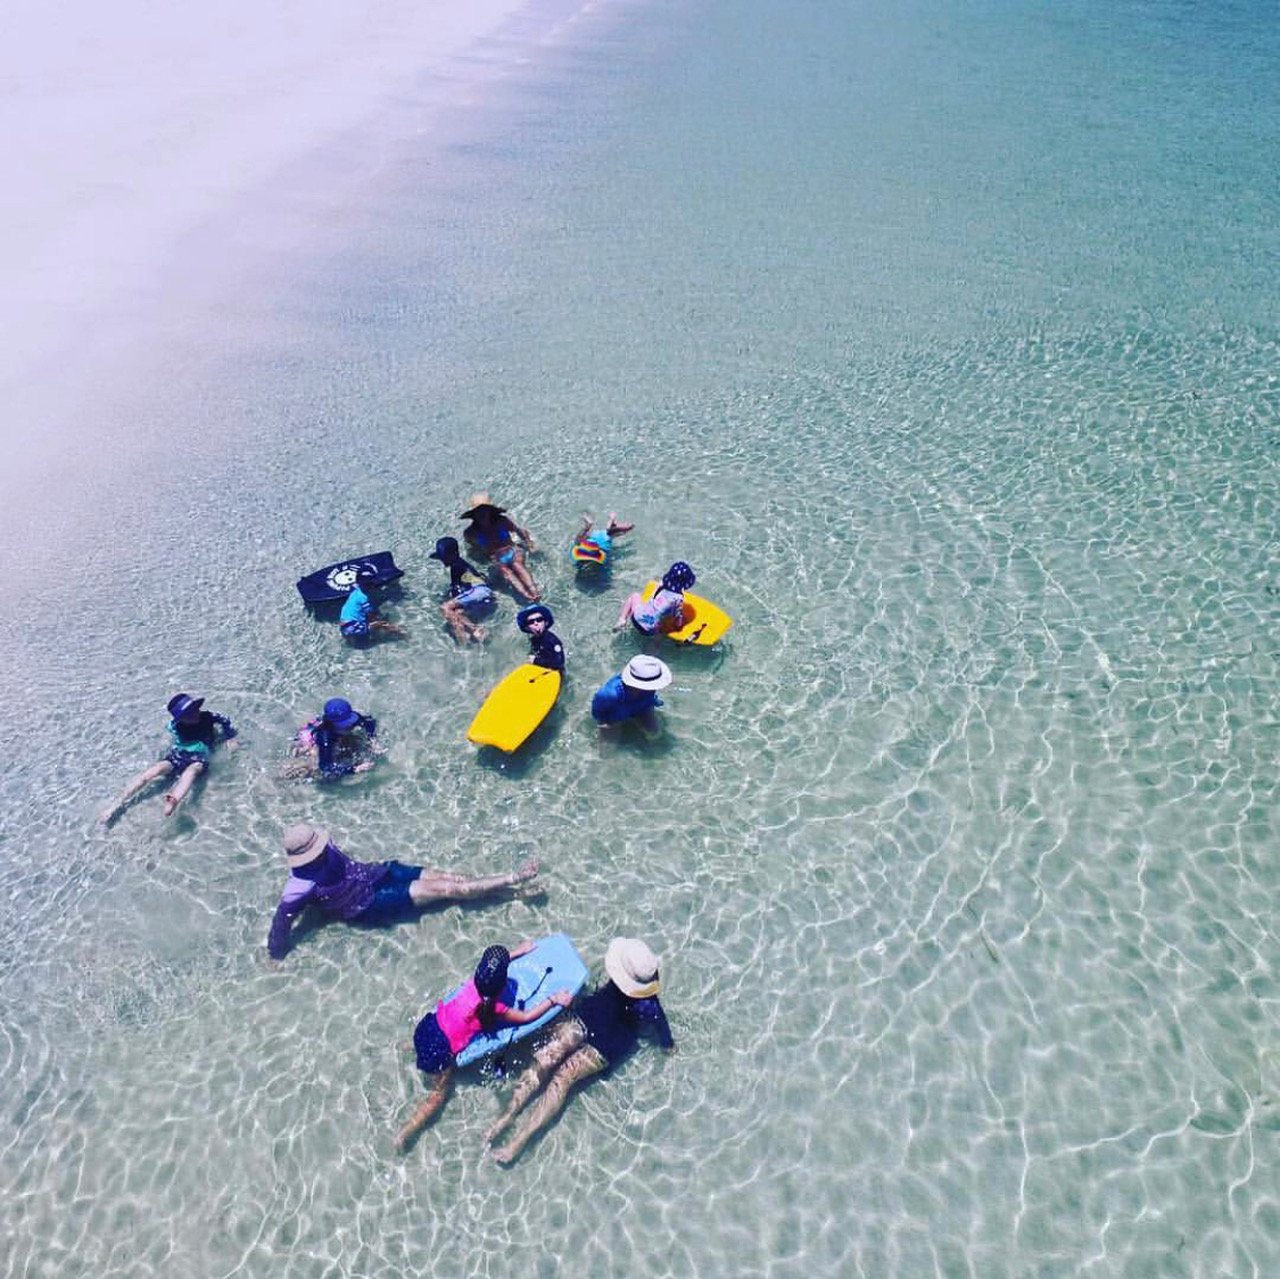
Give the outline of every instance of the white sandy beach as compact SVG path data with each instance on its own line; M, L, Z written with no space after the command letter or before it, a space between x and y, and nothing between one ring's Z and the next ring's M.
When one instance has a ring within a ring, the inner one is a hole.
M8 406L7 439L11 450L32 445L22 427L48 429L58 418L50 396L66 393L66 379L113 341L118 356L122 330L140 321L174 290L170 265L184 235L228 212L293 164L431 81L446 97L495 72L494 58L475 57L477 46L526 8L522 0L438 0L434 3L283 0L270 6L237 0L207 10L129 0L110 6L17 0L8 9L0 58L0 170L7 176L0 204L0 393Z

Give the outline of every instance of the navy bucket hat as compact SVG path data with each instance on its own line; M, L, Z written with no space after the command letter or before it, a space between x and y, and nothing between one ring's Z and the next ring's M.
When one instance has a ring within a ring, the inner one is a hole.
M346 699L340 698L332 698L325 703L323 715L324 720L337 730L343 732L348 731L359 724L361 717Z
M456 538L449 536L437 539L434 551L430 552L428 557L447 563L456 558L460 554L459 544Z
M534 604L521 609L517 614L515 620L518 627L522 632L528 633L528 624L534 617L541 617L549 630L554 624L554 618L550 609L543 604Z
M204 703L204 698L192 698L184 693L180 693L171 698L167 704L167 708L174 721L191 721L197 718Z

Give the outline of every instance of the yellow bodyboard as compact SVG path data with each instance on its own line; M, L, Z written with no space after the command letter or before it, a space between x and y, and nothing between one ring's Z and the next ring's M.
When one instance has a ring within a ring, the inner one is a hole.
M531 664L525 664L516 668L494 687L480 709L467 732L468 740L480 745L490 745L509 753L519 748L544 719L556 701L561 685L561 673Z
M705 645L715 644L724 636L733 624L733 620L719 607L707 600L686 590L684 594L684 609L681 627L677 630L663 633L669 638L681 643ZM649 601L660 584L651 580L645 587L642 598Z

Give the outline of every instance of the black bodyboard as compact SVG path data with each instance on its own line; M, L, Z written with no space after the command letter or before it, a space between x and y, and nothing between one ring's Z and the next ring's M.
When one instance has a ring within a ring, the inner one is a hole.
M355 584L360 570L371 569L377 574L377 586L384 587L402 577L404 572L396 566L391 552L387 551L349 559L327 566L301 578L296 583L299 593L308 605L322 605L343 601Z

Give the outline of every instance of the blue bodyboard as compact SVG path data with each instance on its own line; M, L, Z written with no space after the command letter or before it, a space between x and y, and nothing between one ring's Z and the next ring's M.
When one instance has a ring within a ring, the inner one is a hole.
M377 576L377 587L385 586L403 577L403 571L396 566L392 553L388 551L342 561L325 567L298 580L296 586L304 601L310 606L344 601L355 584L360 571L371 568Z
M549 936L539 941L530 953L511 962L508 971L508 983L500 1002L514 1008L523 1009L528 1005L535 1005L558 991L565 990L576 995L585 983L588 975L587 969L570 938L564 933ZM478 1034L456 1057L458 1067L469 1065L533 1033L548 1023L562 1010L555 1007L536 1021L523 1025L500 1026L496 1031ZM456 994L459 987L450 993L449 998Z

